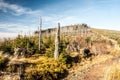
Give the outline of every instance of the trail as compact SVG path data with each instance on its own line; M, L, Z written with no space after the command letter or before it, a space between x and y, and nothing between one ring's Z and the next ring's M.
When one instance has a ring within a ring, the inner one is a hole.
M81 72L78 64L77 68L73 71L75 72L71 74L71 73L67 76L68 77L63 80L103 80L104 76L105 70L111 66L115 63L119 62L120 61L120 57L116 57L114 58L113 58L104 62L103 62L96 64L93 65L82 71Z

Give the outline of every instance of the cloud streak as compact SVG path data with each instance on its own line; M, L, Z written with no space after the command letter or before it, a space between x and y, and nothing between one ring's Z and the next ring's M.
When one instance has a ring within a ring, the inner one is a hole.
M13 14L17 16L24 14L38 14L42 12L43 11L38 10L34 11L32 9L20 6L21 5L12 4L5 2L2 0L0 0L0 10L1 10L5 13L9 12L9 11Z

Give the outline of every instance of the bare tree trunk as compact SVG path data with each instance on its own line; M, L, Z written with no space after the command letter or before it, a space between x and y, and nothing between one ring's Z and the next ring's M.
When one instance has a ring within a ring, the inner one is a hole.
M59 50L60 38L60 23L58 23L58 26L56 34L55 42L55 46L54 57L56 59L58 59L59 55Z
M41 34L42 22L42 18L40 16L40 22L39 33L39 51L41 48Z

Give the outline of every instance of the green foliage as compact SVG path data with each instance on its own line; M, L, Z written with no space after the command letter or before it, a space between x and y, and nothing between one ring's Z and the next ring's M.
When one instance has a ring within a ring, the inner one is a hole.
M49 35L51 36L43 36L42 39L41 49L39 52L38 47L38 37L36 36L29 37L27 36L23 36L25 37L18 35L18 37L13 40L7 39L5 39L3 43L2 41L0 44L0 51L2 51L10 53L14 53L14 48L17 47L21 47L26 49L29 53L33 54L37 53L40 54L44 54L49 57L53 57L54 53L55 43L54 39L55 41L55 36ZM62 51L66 49L66 47L69 42L69 38L64 38L62 35L61 37L60 46L59 50L61 54L62 52Z
M7 40L2 43L0 43L0 45L1 49L0 50L5 49L3 51L9 52L10 50L13 51L15 47L22 47L26 49L32 54L38 53L45 54L45 56L49 57L50 58L45 58L45 59L40 61L40 64L39 61L31 63L32 62L28 63L31 65L29 66L27 66L25 76L27 80L40 80L38 79L47 80L51 80L56 79L58 78L60 74L65 74L66 69L67 67L66 68L66 63L70 62L68 60L69 56L67 55L66 50L67 45L69 42L69 38L65 39L62 35L61 38L60 45L59 49L60 53L59 59L55 61L54 59L50 59L53 57L54 53L55 43L54 38L55 40L55 36L50 36L44 37L42 38L41 51L38 50L38 38L37 36L31 37L30 38L26 36L25 37L19 36L15 39L13 40ZM7 67L8 71L12 72L16 71L17 67L14 65ZM34 59L39 59L37 58L36 58ZM29 60L32 61L32 59ZM7 47L8 45L8 49ZM8 50L5 50L6 49Z
M36 52L37 46L37 45L36 41L37 43L36 39L38 38L34 37L31 37L31 39L28 37L27 36L23 37L18 35L18 37L17 38L13 40L7 39L5 39L3 43L2 41L0 44L0 50L6 52L13 53L14 52L14 48L17 47L22 47L26 49L32 54Z
M25 75L25 79L28 80L54 80L55 78L55 80L65 75L66 74L66 70L67 70L66 64L63 63L55 60L52 58L47 58L45 57L41 59L39 57L38 60L34 61L33 63L31 60L29 64L31 65L26 69Z
M91 37L87 37L85 40L87 44L91 42L92 42L92 41Z
M6 69L5 68L7 64L8 60L8 59L0 56L0 70Z
M45 56L49 57L53 57L54 55L54 47L50 47L52 48L46 49L46 51Z
M54 48L55 48L54 44L55 46L54 40L54 36L50 37L46 37L43 39L43 43L46 47L46 50L45 55L48 57L53 57L54 53ZM62 58L65 58L63 60L66 58L64 57L68 57L65 55L67 55L66 51L67 45L69 42L68 38L66 39L62 36L61 36L59 49L60 57ZM67 60L65 60L65 61L66 61Z
M43 40L43 44L45 47L45 55L48 57L53 57L54 53L54 48L55 48L54 44L55 46L54 40L54 36L47 36L49 37L44 37Z
M0 50L5 52L9 52L10 53L14 51L12 49L11 51L11 46L6 45L2 45L1 47L0 45Z
M67 63L67 60L68 56L66 52L67 51L62 51L64 52L60 53L58 61L59 60L60 62Z
M12 53L13 51L12 42L13 41L9 39L5 39L4 42L0 42L0 51L2 51Z

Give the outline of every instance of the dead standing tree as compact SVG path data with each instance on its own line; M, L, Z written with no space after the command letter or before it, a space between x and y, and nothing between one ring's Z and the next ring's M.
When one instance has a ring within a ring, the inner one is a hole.
M56 34L55 42L55 46L54 57L56 59L58 59L59 55L59 50L60 38L60 23L58 23L58 26Z
M40 16L40 26L38 32L39 30L39 46L38 46L40 51L41 48L41 40L42 36L41 38L42 34L41 32L42 28L42 18Z

